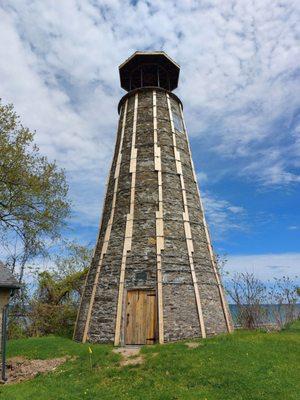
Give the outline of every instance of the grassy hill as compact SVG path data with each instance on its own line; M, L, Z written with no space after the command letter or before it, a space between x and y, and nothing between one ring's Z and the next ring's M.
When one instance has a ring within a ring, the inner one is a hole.
M33 359L48 359L69 355L77 358L68 361L53 372L37 376L33 380L11 385L0 386L0 400L65 400L99 399L103 400L114 399L150 399L173 400L177 399L222 400L247 400L282 399L286 400L299 399L300 387L300 322L297 322L288 329L278 333L271 333L240 331L230 335L204 340L197 340L198 347L190 348L183 342L172 344L143 347L141 351L144 363L136 365L120 366L121 355L112 352L113 347L109 345L92 345L94 370L90 371L88 345L77 344L66 338L54 337L33 338L11 341L8 347L8 356L20 355Z

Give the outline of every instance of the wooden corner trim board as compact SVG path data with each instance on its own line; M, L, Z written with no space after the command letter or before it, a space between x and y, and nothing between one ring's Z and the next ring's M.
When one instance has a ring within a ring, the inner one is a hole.
M120 344L122 314L124 291L124 285L126 264L127 254L131 249L132 240L133 222L134 216L135 194L136 172L136 168L137 150L135 146L136 142L137 110L138 112L138 94L136 92L134 102L134 109L133 126L131 148L130 168L131 178L130 206L130 211L127 215L124 241L122 257L122 262L121 266L119 286L117 308L115 331L114 345L117 346Z
M203 222L205 233L207 243L210 257L218 288L222 307L223 311L228 332L232 332L233 330L230 321L228 310L226 304L223 288L220 279L217 269L212 247L211 240L204 212L204 209L201 197L199 184L198 184L196 175L193 161L191 151L189 140L187 133L186 127L181 104L179 107L183 124L185 134L188 145L189 152L192 166L193 174L195 183L197 187L197 191L199 199Z
M169 93L166 94L171 128L173 141L174 155L177 171L177 172L180 177L182 195L184 210L182 217L183 219L187 248L193 284L198 315L201 334L203 339L206 337L206 333L201 302L200 296L199 289L194 268L193 254L194 250L190 224L189 218L189 214L186 196L185 189L184 178L182 172L182 167L180 155L180 152L177 147L172 111L171 107ZM182 115L182 111L180 107L181 113Z
M108 244L109 242L114 215L115 207L112 207L110 217L106 228L99 262L97 268L95 277L92 289L92 292L88 310L82 341L84 344L87 339L90 322L93 307L95 298L96 291L98 284L100 271L102 266L104 256L107 250ZM115 204L119 179L119 173L120 169L119 167L121 163L122 157L122 150L124 135L127 114L128 100L126 100L125 104L124 113L122 121L121 135L118 154L116 167L115 167L113 200L111 204Z
M154 157L155 169L158 175L158 211L156 211L156 243L157 265L157 296L158 318L159 343L161 344L164 343L164 335L163 312L163 298L162 289L161 252L164 248L164 232L163 209L163 200L162 181L161 158L161 149L158 145L157 130L157 101L156 92L154 89L153 94L153 124L154 146Z

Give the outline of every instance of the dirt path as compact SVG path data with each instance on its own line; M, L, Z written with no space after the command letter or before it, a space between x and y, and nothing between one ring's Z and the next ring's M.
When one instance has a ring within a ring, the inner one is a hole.
M66 362L69 357L64 357L51 359L41 360L30 360L23 357L14 357L7 360L7 384L13 383L17 383L25 380L32 379L38 374L53 371L59 366Z
M120 363L121 366L134 365L142 364L144 362L144 358L141 354L139 357L140 350L141 348L137 346L132 347L126 346L127 347L122 347L114 349L113 350L114 353L121 354L122 358L121 362Z
M199 343L195 342L186 342L185 344L188 348L193 349L199 347Z

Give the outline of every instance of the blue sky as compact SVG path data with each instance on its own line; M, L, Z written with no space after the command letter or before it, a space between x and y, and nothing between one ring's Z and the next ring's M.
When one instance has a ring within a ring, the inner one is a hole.
M117 1L50 1L2 0L0 7L0 95L4 102L13 102L24 124L36 131L36 139L42 152L67 170L73 207L70 236L84 243L94 243L98 226L103 197L105 180L112 155L118 118L116 105L124 92L120 89L117 66L136 50L164 50L181 65L180 83L176 93L183 101L185 118L191 142L193 156L216 251L227 255L229 271L252 271L263 279L284 275L296 276L300 263L300 172L299 27L300 7L297 1L246 0L234 1Z

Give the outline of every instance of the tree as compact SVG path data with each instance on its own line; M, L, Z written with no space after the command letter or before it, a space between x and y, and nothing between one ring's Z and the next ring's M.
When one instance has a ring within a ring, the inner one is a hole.
M82 245L74 241L69 242L65 241L63 244L63 249L55 256L54 261L54 268L53 273L57 279L63 279L73 274L87 270L90 264L92 256L92 250L90 246Z
M46 253L47 241L58 238L66 218L69 214L70 206L67 198L68 188L64 171L58 168L55 162L49 162L45 156L40 155L39 149L34 143L34 133L22 125L19 118L15 112L12 104L4 105L0 102L0 232L2 246L8 255L8 261L13 271L18 263L20 267L19 278L22 282L26 262L37 255Z
M244 273L236 273L227 288L227 291L237 308L237 319L241 326L248 329L254 329L261 326L266 320L266 310L263 306L266 302L267 295L266 286L257 278L251 273L246 272Z
M283 328L285 325L289 324L300 316L299 311L297 308L297 301L300 294L297 285L288 277L284 276L281 278L274 278L273 284L270 286L269 293L269 300L272 305L270 311L272 316L276 323L279 328Z
M37 289L30 304L30 311L28 317L30 321L29 332L30 335L42 335L51 333L70 336L73 331L79 300L85 277L87 273L92 257L92 253L91 248L72 242L66 244L63 254L56 257L53 268L42 272L37 272Z
M227 254L215 254L215 260L218 270L219 275L220 273L221 278L225 280L228 277L229 273L225 268L228 261L227 256Z

